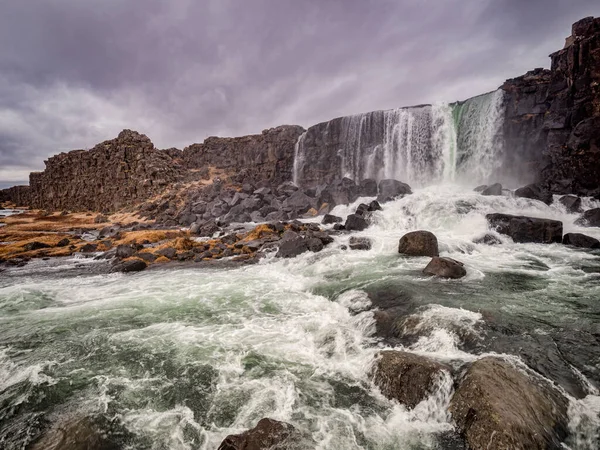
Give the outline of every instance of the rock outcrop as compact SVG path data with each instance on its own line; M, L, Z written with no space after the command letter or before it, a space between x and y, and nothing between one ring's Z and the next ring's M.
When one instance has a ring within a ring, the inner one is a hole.
M514 242L521 243L560 243L562 240L562 235L563 227L562 222L554 220L528 217L524 216L515 216L507 214L496 213L486 215L490 227L499 233L510 236Z
M23 185L19 185L4 189L0 190L0 204L6 202L12 203L17 206L29 206L31 202L31 191L29 186Z
M460 262L451 258L443 257L433 257L432 259L423 271L424 274L444 278L458 279L464 277L466 274L466 270L463 263Z
M475 362L469 367L452 398L449 409L459 429L465 436L470 448L474 450L502 450L507 449L534 450L561 449L561 442L567 434L567 414L568 402L560 393L547 383L530 377L503 360L487 357Z
M435 257L439 255L437 236L428 231L420 230L419 231L409 232L402 237L399 242L399 253L410 256L424 256Z

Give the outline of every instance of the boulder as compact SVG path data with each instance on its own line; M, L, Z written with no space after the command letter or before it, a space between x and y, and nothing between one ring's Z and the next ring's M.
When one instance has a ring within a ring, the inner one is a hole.
M110 225L112 226L108 226L101 229L98 236L100 238L113 238L117 236L118 235L121 228L119 225Z
M175 248L171 247L167 247L159 250L155 253L158 255L163 256L169 259L175 259L177 254L177 252Z
M52 247L50 245L42 242L37 241L33 241L28 243L23 246L24 251L31 251L41 249L48 248Z
M353 250L370 250L372 247L372 243L370 239L365 237L361 237L351 236L349 242L349 248Z
M449 410L460 431L464 434L470 448L474 450L499 450L509 449L532 450L561 449L561 441L566 437L568 421L567 416L568 402L558 391L541 379L535 379L505 361L491 357L486 357L475 362L468 368L451 400Z
M378 185L376 180L372 179L362 179L359 184L359 195L366 197L373 197L377 196L378 192Z
M383 203L390 201L402 196L412 194L412 191L409 185L401 182L397 180L389 179L384 179L379 182L378 190L378 194L377 201Z
M227 436L217 449L220 450L293 450L303 448L302 443L304 436L290 424L271 419L265 418L260 420L255 427L240 434Z
M442 372L450 370L442 364L422 356L402 351L388 350L379 353L373 372L374 382L386 397L396 400L410 409L414 407L433 392L439 379L443 376Z
M339 223L343 221L344 220L340 217L329 214L325 214L325 216L323 218L321 223L326 225L329 224Z
M581 226L590 227L600 227L600 208L596 208L585 211L579 219L577 219L575 223Z
M92 253L97 251L97 244L88 243L86 244L80 248L80 252L85 253Z
M418 231L410 232L406 234L400 239L398 252L410 256L425 256L434 257L439 255L437 236L428 231L420 230Z
M581 212L581 202L582 204L581 198L573 195L566 195L561 197L560 197L559 201L565 208L569 213L577 213Z
M332 208L337 205L344 205L352 203L358 199L359 195L359 188L353 180L348 178L344 178L340 180L334 180L328 185L318 190L317 194L318 202L319 204L328 203Z
M149 263L150 263L154 262L157 258L157 256L151 253L147 252L140 252L133 255L137 258L139 258Z
M136 251L133 246L125 244L121 244L117 246L116 251L116 257L122 259L128 258L132 256L133 256Z
M372 212L377 211L383 210L383 209L377 200L374 200L370 202L368 206L368 211Z
M496 245L498 245L502 243L497 237L492 234L488 233L487 233L481 237L473 239L473 242L477 244Z
M283 240L275 257L286 258L292 258L297 256L308 251L309 249L307 243L305 239L301 237L291 238L292 239Z
M136 258L136 259L125 260L115 264L112 270L114 272L121 272L125 273L132 272L137 272L142 271L147 268L147 264L145 261Z
M600 241L592 237L579 233L568 233L563 236L562 244L567 245L583 248L597 249L600 248Z
M488 187L488 185L480 185L474 188L475 193L476 192L478 192L480 193L487 189Z
M368 217L369 215L369 207L367 204L361 203L357 208L355 212L355 214L360 216L363 217Z
M433 257L432 259L423 271L424 274L446 278L458 279L463 277L467 274L463 263L460 262L451 258L443 257Z
M56 245L56 247L64 247L69 245L70 244L70 240L67 238L62 238Z
M487 187L483 190L481 192L482 195L489 196L498 196L502 195L502 186L499 182L494 184Z
M531 184L524 187L515 190L514 194L516 197L520 197L532 199L541 201L549 206L553 201L553 197L551 193L542 189L539 185L535 184Z
M521 243L560 243L562 240L562 235L563 227L562 222L549 219L535 218L523 216L515 216L507 214L496 213L486 215L489 225L499 233L510 236L514 242Z
M321 251L324 247L324 245L321 239L315 237L311 237L306 239L306 244L308 248L311 252L317 252Z
M301 191L295 191L291 196L286 199L283 203L284 208L290 208L290 210L301 214L306 212L310 209L316 207L315 199L308 196Z
M369 224L365 218L357 214L350 214L347 218L343 228L348 231L361 231L368 228Z

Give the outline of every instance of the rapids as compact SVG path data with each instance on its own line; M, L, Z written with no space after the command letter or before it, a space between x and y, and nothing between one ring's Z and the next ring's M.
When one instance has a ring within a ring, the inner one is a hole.
M501 245L474 244L472 240L487 233L486 212L504 212L563 220L565 232L579 231L600 239L600 229L576 227L574 219L556 200L553 205L509 195L484 197L459 184L440 184L414 190L414 194L384 205L384 210L374 213L374 225L359 234L375 241L371 251L341 250L348 237L343 235L319 253L308 253L287 261L268 256L256 265L224 270L194 268L149 270L135 275L94 273L94 260L73 258L56 264L39 261L0 274L0 446L8 450L21 448L45 427L66 413L101 417L108 431L121 433L130 449L215 449L226 435L252 427L264 416L283 420L310 434L320 449L405 449L462 448L454 441L452 420L446 409L453 390L452 379L440 379L437 391L411 411L383 397L371 382L369 371L378 350L392 344L458 366L492 352L516 359L561 386L570 401L571 436L565 445L572 449L598 449L600 442L600 253L558 245L518 244L500 235ZM424 228L437 234L441 253L464 262L469 275L461 280L446 281L424 277L420 272L428 258L402 258L397 252L398 239L407 231ZM379 341L367 293L385 289L401 293L416 324L394 343ZM353 211L356 205L339 206L332 212L341 216ZM587 198L587 208L600 206ZM67 268L80 267L70 276Z

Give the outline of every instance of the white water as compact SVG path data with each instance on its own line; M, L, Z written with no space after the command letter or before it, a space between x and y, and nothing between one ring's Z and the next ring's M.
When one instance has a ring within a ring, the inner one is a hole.
M311 436L319 449L383 449L436 448L438 435L454 428L446 408L453 392L451 377L443 375L435 392L411 411L383 397L370 381L370 369L380 348L373 335L375 326L367 292L373 285L390 284L397 290L407 290L415 304L405 334L416 339L402 348L459 366L481 356L465 347L465 343L485 340L488 320L505 320L532 335L546 335L562 329L597 330L597 299L600 295L598 254L556 245L516 244L504 236L502 246L488 246L471 242L488 231L484 214L497 211L563 220L565 232L576 231L600 238L600 229L578 228L563 207L520 198L482 196L459 186L449 184L416 189L414 194L390 203L373 215L374 225L360 234L374 239L371 251L341 251L349 236L340 236L320 253L308 253L287 261L268 257L258 265L228 270L187 269L150 271L132 275L117 274L60 278L49 271L41 278L41 267L18 269L23 276L0 278L0 392L17 391L14 402L27 402L52 386L86 386L65 396L65 408L75 410L84 404L116 419L138 438L148 439L154 449L214 449L227 434L253 427L262 416L288 421ZM441 253L464 262L469 275L461 280L446 281L423 277L420 273L428 258L404 258L397 254L398 239L409 230L428 229L438 236ZM574 450L596 450L600 425L596 388L584 375L586 368L578 365L579 374L588 384L588 397L572 402L570 413L572 436L569 446ZM356 205L336 207L333 214L344 215L354 210ZM520 287L519 283L532 283L533 287ZM516 279L503 280L508 272ZM587 199L588 208L598 204Z

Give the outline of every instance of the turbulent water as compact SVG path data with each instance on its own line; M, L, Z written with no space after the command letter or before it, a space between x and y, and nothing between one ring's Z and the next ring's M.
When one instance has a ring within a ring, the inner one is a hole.
M341 118L341 132L338 145L339 165L339 177L348 177L357 181L367 178L381 179L390 178L401 180L417 186L461 179L476 183L487 183L492 178L498 180L498 170L502 166L503 154L502 130L504 118L504 95L502 89L458 103L429 105L365 113ZM306 163L305 138L305 134L297 141L294 168L294 183L302 185L302 170Z
M268 257L257 265L227 270L189 268L152 270L134 275L94 275L92 260L74 259L51 265L41 260L0 275L0 448L19 449L49 424L67 414L94 416L112 432L118 431L131 449L215 449L225 436L254 426L263 416L287 421L312 437L318 449L413 449L452 448L453 425L446 408L453 390L451 379L441 379L437 391L411 411L383 397L370 381L369 372L377 351L386 346L377 340L368 292L394 291L403 299L407 314L418 322L397 343L409 350L458 366L488 353L511 355L560 385L570 400L570 437L566 445L572 449L597 449L600 444L600 260L598 251L575 250L561 245L515 244L505 237L501 246L488 246L471 242L486 232L485 214L494 210L562 220L567 231L581 231L562 207L521 198L481 196L454 184L417 189L414 194L390 203L374 215L374 225L361 234L375 239L372 251L344 251L340 247L349 237L343 236L322 251L283 261ZM445 281L421 276L428 258L405 258L397 254L398 237L413 229L429 229L439 237L441 253L464 262L469 273L463 280ZM585 229L585 233L600 238L600 229ZM345 214L353 207L338 207L334 213ZM75 277L65 270L80 265Z

